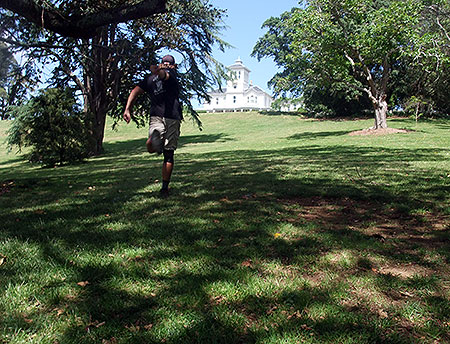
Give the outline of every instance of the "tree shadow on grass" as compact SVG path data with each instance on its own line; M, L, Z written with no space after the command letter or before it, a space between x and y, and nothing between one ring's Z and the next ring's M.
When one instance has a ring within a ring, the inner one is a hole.
M229 135L221 134L203 134L199 135L184 135L180 137L179 142L179 148L192 144L197 144L210 143L221 142L234 141L235 139L228 136Z
M94 159L112 156L129 155L139 155L146 152L146 143L147 137L138 138L133 140L110 142L105 142L103 145L105 153L97 157L92 158Z
M261 115L272 116L292 116L301 118L300 117L304 114L295 111L261 111L257 112Z
M161 159L153 156L131 156L129 149L137 146L138 141L110 144L111 152L123 152L122 156L106 156L92 161L92 165L38 172L37 177L48 181L3 196L6 206L1 209L3 223L2 238L11 244L2 253L8 261L1 267L7 287L31 282L39 285L40 295L36 296L42 306L24 315L8 315L3 322L31 333L40 333L45 318L63 330L49 335L51 339L64 343L245 343L311 340L315 342L402 343L417 343L414 335L423 331L422 325L413 322L407 330L398 313L386 318L366 294L360 303L343 303L343 297L353 300L351 282L356 275L375 281L381 290L397 285L419 293L422 287L406 285L408 280L394 275L387 281L367 256L374 255L392 264L413 263L425 269L439 270L439 264L431 262L417 243L411 243L407 237L374 237L369 227L380 227L387 219L392 226L395 213L396 228L417 226L417 234L421 234L420 217L412 212L430 201L429 211L439 211L433 206L449 189L437 176L430 176L428 171L411 173L410 177L405 176L410 161L438 161L446 155L445 149L436 155L436 150L378 149L367 147L313 146L279 150L249 150L177 155L173 197L163 201L156 197L158 185L149 185L148 180L159 178ZM431 316L441 320L448 315L444 295L429 300ZM395 183L416 183L415 195L410 194L411 187L392 188L379 180ZM344 254L354 255L355 263L341 263L339 259ZM29 254L30 247L38 247L38 257ZM437 290L444 276L440 273L433 290ZM288 174L292 166L302 166L295 174ZM448 331L443 327L437 333L443 339ZM400 294L397 304L409 300ZM48 276L44 282L38 279L38 275ZM440 254L445 246L433 251ZM391 169L385 170L387 160Z
M126 156L135 155L139 155L146 152L146 136L141 138L132 140L111 142L105 142L104 144L105 154L98 157L94 157L93 159L101 159L105 157L116 156L121 155ZM231 138L226 135L222 134L208 134L206 135L185 135L180 137L178 144L178 148L179 148L193 144L200 144L220 142L225 142L230 141L235 139Z
M431 119L421 118L417 123L414 119L410 119L409 124L414 125L424 123L432 123L434 128L445 129L450 129L450 118L448 119ZM388 122L396 123L400 123L404 126L406 118L390 118L389 117Z
M346 135L350 133L350 131L331 131L327 132L321 131L319 132L304 132L287 137L288 140L312 140L320 138L329 137L341 136Z

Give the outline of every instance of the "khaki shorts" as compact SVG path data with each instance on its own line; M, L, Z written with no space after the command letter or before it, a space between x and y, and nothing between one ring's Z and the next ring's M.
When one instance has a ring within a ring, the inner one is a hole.
M155 129L158 130L164 143L164 150L176 150L179 136L180 136L180 120L178 120L167 118L155 116L151 116L150 120L149 137L150 137Z

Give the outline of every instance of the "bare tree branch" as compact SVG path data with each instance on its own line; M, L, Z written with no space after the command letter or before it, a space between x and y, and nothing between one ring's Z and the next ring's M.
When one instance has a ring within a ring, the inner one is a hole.
M108 9L103 11L89 14L71 13L62 13L58 8L48 8L38 4L32 0L0 0L0 7L11 11L39 26L67 37L80 38L89 38L95 35L97 28L110 24L115 24L132 20L147 17L159 13L164 13L166 10L166 0L143 0L137 4Z

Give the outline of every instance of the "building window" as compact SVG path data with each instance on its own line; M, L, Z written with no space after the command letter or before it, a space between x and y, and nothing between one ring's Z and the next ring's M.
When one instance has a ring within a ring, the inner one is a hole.
M240 80L241 76L241 71L239 71L238 73L238 77Z
M233 103L236 103L236 96L233 96Z
M216 98L216 105L219 104L219 98Z

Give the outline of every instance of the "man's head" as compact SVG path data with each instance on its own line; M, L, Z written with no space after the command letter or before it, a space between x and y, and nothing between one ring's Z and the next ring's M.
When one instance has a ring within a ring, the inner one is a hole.
M166 65L175 65L175 58L171 55L165 55L162 59L162 63Z

